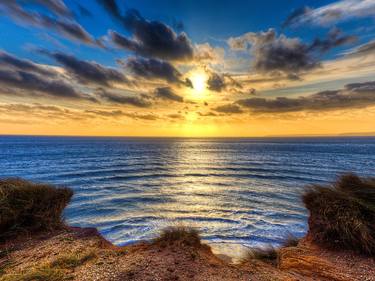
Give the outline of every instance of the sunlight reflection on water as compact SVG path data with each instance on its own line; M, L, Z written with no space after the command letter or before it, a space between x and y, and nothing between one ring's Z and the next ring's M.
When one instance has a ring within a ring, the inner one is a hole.
M363 175L373 175L375 159L375 138L249 139L160 139L29 137L0 137L0 176L20 176L28 179L70 186L76 193L65 213L67 222L74 225L97 227L106 238L117 244L125 244L154 237L159 228L173 224L183 224L198 227L204 239L212 243L226 243L227 247L235 247L239 244L248 246L280 243L289 232L301 237L305 233L307 214L300 201L300 194L305 185L333 180L337 174L346 171L355 171Z

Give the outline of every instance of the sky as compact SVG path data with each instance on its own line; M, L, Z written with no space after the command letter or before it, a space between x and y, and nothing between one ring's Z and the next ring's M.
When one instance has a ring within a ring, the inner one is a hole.
M45 135L143 136L194 137L246 137L361 134L375 136L375 0L304 1L298 0L229 1L209 0L193 1L137 0L0 0L0 134Z

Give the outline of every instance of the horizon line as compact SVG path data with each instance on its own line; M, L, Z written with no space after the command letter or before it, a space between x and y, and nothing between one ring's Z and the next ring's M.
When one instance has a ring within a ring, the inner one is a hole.
M0 137L61 137L71 137L104 138L188 138L192 138L200 139L198 138L215 139L248 138L292 138L290 137L297 138L308 138L331 137L375 137L375 132L369 132L367 133L353 133L331 134L305 134L277 135L252 136L151 136L153 135L147 136L138 136L116 135L71 135L49 134L0 134Z

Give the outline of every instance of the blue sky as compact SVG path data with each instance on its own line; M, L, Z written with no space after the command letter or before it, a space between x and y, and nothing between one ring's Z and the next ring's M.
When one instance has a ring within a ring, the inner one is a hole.
M171 26L177 22L183 23L183 29L189 36L193 42L200 43L208 42L212 44L226 47L225 41L232 36L237 36L250 31L256 32L274 28L279 32L283 32L289 36L297 36L306 41L310 41L319 36L324 36L331 26L306 26L282 29L281 24L293 11L304 6L320 7L336 1L279 1L275 0L255 1L208 1L170 1L166 0L156 1L147 0L125 1L120 0L117 5L124 12L128 9L138 9L146 19L161 21ZM51 49L63 48L78 55L83 58L92 60L111 65L115 65L115 59L125 53L113 51L109 52L67 40L54 32L48 32L44 29L36 28L19 24L10 18L2 16L0 22L3 38L0 42L0 47L5 50L24 57L42 62L52 61L29 50L33 47L39 47ZM106 10L97 2L90 0L77 1L73 0L65 0L66 5L75 13L77 22L96 38L106 35L109 28L128 34L119 22L113 20ZM351 34L362 34L361 28L373 25L373 19L365 17L352 21L341 22L334 25ZM93 16L81 15L77 3L88 10ZM29 5L30 10L43 11L44 9L37 5ZM335 52L330 52L326 57L335 57Z
M282 121L281 132L297 134L298 129L286 120L302 120L312 125L306 127L310 133L326 133L353 130L335 117L343 110L348 117L360 109L365 111L362 131L375 130L371 120L375 103L375 82L371 80L375 72L375 0L285 1L268 0L258 1L222 1L204 0L200 1L134 0L5 0L0 3L0 87L0 121L13 131L12 123L23 123L21 116L32 113L34 119L43 125L37 132L51 131L61 118L73 123L94 122L99 134L104 134L106 126L112 128L110 134L122 134L123 122L131 124L123 134L137 135L142 127L142 134L160 135L198 134L211 130L213 135L235 135L247 127L249 134L276 134L262 127L248 125L267 119L278 131ZM320 125L329 115L333 123L325 129L315 123L318 114ZM167 124L167 130L156 129L155 124ZM52 108L57 112L65 112L64 117L53 115ZM225 132L217 128L229 125ZM46 114L52 118L47 122L44 118ZM39 125L30 127L34 132ZM17 133L25 129L21 125Z

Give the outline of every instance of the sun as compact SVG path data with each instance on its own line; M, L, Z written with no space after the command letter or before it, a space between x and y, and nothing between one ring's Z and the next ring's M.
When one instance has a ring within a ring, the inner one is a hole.
M204 72L194 72L190 77L191 83L192 81L193 87L195 92L200 94L204 92L206 88L207 76Z

